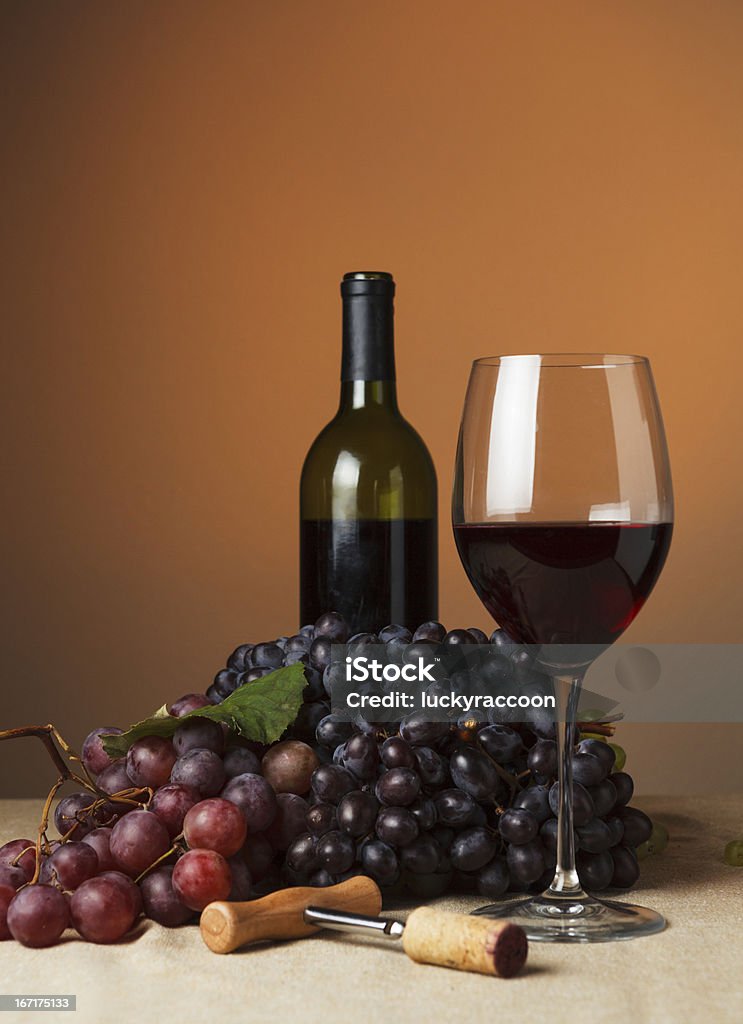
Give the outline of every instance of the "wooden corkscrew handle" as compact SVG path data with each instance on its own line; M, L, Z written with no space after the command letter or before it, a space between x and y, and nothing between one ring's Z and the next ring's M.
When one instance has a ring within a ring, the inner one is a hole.
M218 901L208 905L202 913L200 921L201 935L206 945L215 953L228 953L246 944L263 940L299 938L316 933L319 928L303 921L303 912L308 906L330 907L375 916L381 912L382 898L379 888L371 878L359 876L326 888L296 887L278 891L258 900L238 903Z

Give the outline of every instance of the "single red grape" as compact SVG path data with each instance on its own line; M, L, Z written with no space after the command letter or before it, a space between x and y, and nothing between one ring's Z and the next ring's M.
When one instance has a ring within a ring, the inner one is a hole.
M135 917L139 915L142 911L143 904L140 890L137 884L132 881L128 876L117 870L102 872L98 877L104 877L112 880L121 890L130 902Z
M177 927L190 921L193 916L193 911L184 904L176 894L172 884L173 866L160 866L152 871L141 881L140 886L144 907L145 914L151 919L166 927Z
M9 842L0 847L0 867L18 867L24 872L27 882L33 877L36 866L36 856L35 841L28 839L20 838Z
M258 774L245 773L230 779L220 795L235 804L243 812L250 833L262 832L271 824L276 815L278 807L276 795L268 781Z
M85 881L98 873L100 869L98 856L95 850L91 845L80 842L66 842L57 847L49 858L45 859L40 876L41 882L58 883L64 890L74 890Z
M174 783L181 783L195 787L203 797L216 796L224 785L226 777L222 759L216 752L203 748L194 748L178 758L173 767L169 780Z
M190 693L184 695L172 703L168 709L169 714L175 717L181 717L196 709L203 707L210 706L211 703L205 694Z
M116 865L110 850L110 844L112 833L112 828L105 827L95 829L83 838L82 842L92 847L95 851L98 857L99 865L98 872L114 870Z
M126 763L127 774L133 786L142 787L158 788L169 781L172 768L177 758L172 742L166 738L155 736L146 736L134 742L127 752Z
M96 816L92 809L97 799L94 794L86 791L81 791L65 795L55 807L54 822L60 836L78 840L97 826Z
M212 849L228 859L243 846L247 832L247 825L242 811L234 804L227 800L219 798L212 798L198 803L189 810L185 817L183 829L186 840L191 849Z
M137 915L135 909L137 903L133 895L129 894L121 882L106 873L82 883L72 896L70 911L73 925L83 938L89 941L99 943L111 943L119 940L130 930ZM129 882L133 889L137 889L133 882Z
M134 788L127 772L126 762L126 758L119 758L101 772L96 781L98 788L108 794L112 795L126 791Z
M260 758L251 749L241 746L233 746L226 751L223 760L225 772L228 779L231 779L239 775L247 773L260 774Z
M297 740L288 740L270 747L262 759L262 773L276 793L291 793L303 796L309 791L313 772L319 765L317 756L309 745Z
M191 786L180 783L168 783L155 792L150 808L164 824L171 837L179 835L183 830L183 822L187 813L201 798L198 790Z
M226 900L229 896L232 886L232 877L229 865L224 857L212 850L195 849L188 852L179 859L173 870L172 882L175 893L185 905L196 911L201 911L210 903L216 900Z
M7 925L13 938L27 946L34 947L45 947L55 944L69 924L70 917L67 897L55 887L41 884L27 886L18 892L8 906L7 915Z
M137 810L122 818L113 828L110 843L110 852L118 868L126 874L135 877L149 867L169 850L171 844L167 829L154 813L144 810Z
M112 764L112 759L104 750L101 739L102 734L122 734L122 729L115 727L98 727L90 732L83 743L81 754L83 763L87 771L94 777L98 775Z
M176 730L173 737L173 746L179 758L192 749L208 749L221 756L224 751L225 739L221 724L204 717L197 716L185 720Z

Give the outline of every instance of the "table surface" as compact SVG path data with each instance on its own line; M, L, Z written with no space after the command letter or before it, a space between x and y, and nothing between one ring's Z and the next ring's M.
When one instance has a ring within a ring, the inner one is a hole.
M631 898L663 912L670 924L664 933L627 942L575 946L532 943L527 966L517 978L504 980L414 964L395 943L328 932L306 940L263 946L220 957L205 949L196 927L167 930L147 920L124 942L111 947L84 943L70 931L56 948L33 950L11 941L0 944L0 994L76 994L77 1014L45 1012L40 1019L115 1024L120 1021L149 1022L253 1021L342 1022L462 1021L568 1021L572 1024L692 1022L743 1022L743 870L725 866L721 855L726 841L743 835L743 796L644 798L634 802L668 827L671 839L665 853L643 862L642 877ZM0 843L22 835L33 835L41 805L37 800L0 801ZM459 896L436 900L439 908L467 913L483 900ZM35 1014L10 1011L0 1024L33 1019ZM406 908L384 907L403 918Z

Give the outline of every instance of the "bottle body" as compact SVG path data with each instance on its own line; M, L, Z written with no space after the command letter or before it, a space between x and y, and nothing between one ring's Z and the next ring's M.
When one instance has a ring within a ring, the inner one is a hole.
M367 293L364 280L354 275L349 296L344 290L344 347L340 410L313 443L303 465L300 489L300 623L312 623L325 610L339 611L347 619L352 633L376 631L393 622L412 628L438 615L437 491L434 464L421 438L399 412L396 399L392 326L392 294L395 286L387 274L370 279Z

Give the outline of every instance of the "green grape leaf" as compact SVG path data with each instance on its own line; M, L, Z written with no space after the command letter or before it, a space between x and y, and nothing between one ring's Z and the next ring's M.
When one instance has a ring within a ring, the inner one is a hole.
M303 690L307 684L302 663L294 663L238 688L220 704L197 709L180 718L169 715L165 705L144 721L137 723L121 734L107 734L102 736L102 745L109 756L115 758L123 756L135 741L145 736L170 737L187 718L202 717L222 723L247 739L268 744L278 739L295 719L303 700Z

